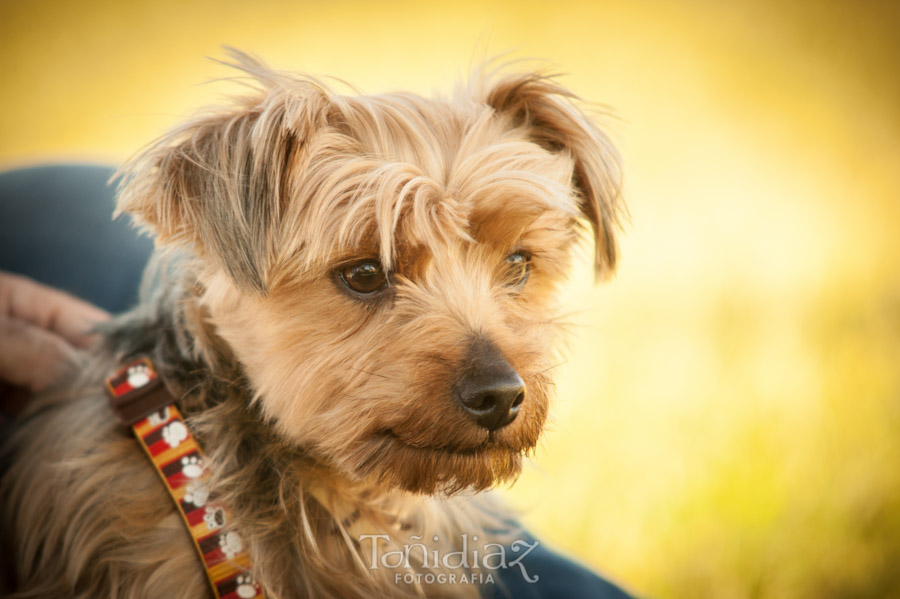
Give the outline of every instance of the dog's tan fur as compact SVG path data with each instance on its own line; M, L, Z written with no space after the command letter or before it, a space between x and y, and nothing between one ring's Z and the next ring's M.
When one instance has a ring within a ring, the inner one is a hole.
M209 592L189 538L149 463L107 406L99 382L122 359L141 352L151 354L210 458L214 489L229 506L254 563L254 573L271 598L476 594L474 585L396 585L393 571L369 569L358 535L387 532L398 545L413 535L436 536L439 550L454 550L462 532L495 541L507 516L488 494L472 494L518 475L523 456L535 447L547 417L554 339L560 326L553 294L566 273L584 222L594 231L598 274L613 270L619 201L616 157L607 139L554 80L537 74L476 78L450 101L408 95L340 96L315 80L277 72L238 52L237 66L254 79L254 91L229 107L199 116L168 134L123 168L119 207L156 235L159 247L185 252L161 265L156 299L119 318L107 330L108 341L78 381L37 401L5 451L14 458L2 484L4 537L14 557L10 580L22 597L202 597ZM493 433L472 423L455 402L454 387L475 340L489 340L523 378L528 394L515 421ZM391 288L376 301L362 301L341 290L333 274L339 266L360 258L377 258L391 274ZM510 285L506 256L517 251L529 252L532 272L523 287Z

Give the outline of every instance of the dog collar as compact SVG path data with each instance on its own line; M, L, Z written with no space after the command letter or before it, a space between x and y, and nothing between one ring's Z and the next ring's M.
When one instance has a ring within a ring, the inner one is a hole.
M250 560L239 534L225 528L230 516L226 507L210 496L209 487L210 474L205 457L176 406L176 400L168 391L148 358L144 357L124 366L106 380L106 391L113 409L125 425L130 427L164 484L190 534L199 557L204 567L214 595L217 599L239 599L264 598L264 593L250 572Z

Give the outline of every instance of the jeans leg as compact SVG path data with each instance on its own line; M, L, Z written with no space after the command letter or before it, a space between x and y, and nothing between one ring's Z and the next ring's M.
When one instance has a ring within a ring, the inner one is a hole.
M114 190L106 183L114 171L111 167L87 165L45 165L0 173L0 269L25 275L50 286L67 291L112 312L124 311L135 303L142 273L153 247L152 240L137 236L126 216L112 221Z

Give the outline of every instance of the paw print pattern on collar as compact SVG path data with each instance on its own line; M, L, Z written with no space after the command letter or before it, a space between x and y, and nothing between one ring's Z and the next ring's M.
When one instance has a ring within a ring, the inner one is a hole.
M248 599L265 597L260 585L250 574L250 560L239 534L228 527L229 520L227 507L217 502L210 492L208 483L210 476L206 459L175 404L175 399L167 393L149 359L142 358L122 368L106 381L107 391L114 408L128 404L152 388L156 394L166 393L169 405L160 405L159 401L132 425L133 432L163 481L189 529L206 570L214 595L218 599Z

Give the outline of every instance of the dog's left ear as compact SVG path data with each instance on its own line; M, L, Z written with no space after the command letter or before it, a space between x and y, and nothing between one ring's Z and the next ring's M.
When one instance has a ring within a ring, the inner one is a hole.
M291 194L292 174L308 139L327 122L330 100L327 92L312 81L288 80L248 55L232 50L237 67L254 78L259 87L255 95L237 101L235 106L198 117L168 133L120 169L117 213L129 212L136 222L156 235L158 245L185 247L195 255L226 271L239 288L264 294L267 290L267 272L280 250L279 221Z
M515 126L526 126L533 141L554 152L567 152L574 161L573 183L581 196L581 211L592 228L595 244L595 271L600 278L614 271L617 258L616 230L624 208L620 195L620 170L618 156L609 139L584 113L574 102L577 98L570 92L549 78L535 73L502 79L489 90L486 101L496 112L510 115Z

